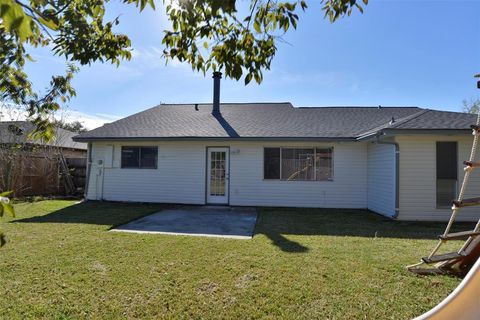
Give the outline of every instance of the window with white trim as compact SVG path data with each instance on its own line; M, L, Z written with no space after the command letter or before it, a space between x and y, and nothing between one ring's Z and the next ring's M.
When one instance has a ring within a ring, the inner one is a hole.
M158 147L149 147L127 146L122 146L121 153L121 168L128 168L151 169L157 169L158 153Z
M278 148L264 148L264 179L269 180L300 181L329 181L333 180L333 148L312 148L286 147Z

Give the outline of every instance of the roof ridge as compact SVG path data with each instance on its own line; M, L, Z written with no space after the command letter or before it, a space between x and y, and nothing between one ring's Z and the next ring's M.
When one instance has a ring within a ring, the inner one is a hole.
M396 120L395 124L390 128L395 128L408 122L419 117L420 116L432 110L428 109L421 109L420 111L416 113L401 119L397 122ZM403 119L403 121L401 120Z
M360 108L367 109L380 109L378 110L387 109L396 109L394 108L401 109L423 109L417 106L381 106L380 108L377 106L315 106L311 107L295 107L298 109L325 109L329 108L334 109L351 108L355 108L362 109Z
M401 125L423 114L427 111L429 111L429 109L424 109L420 108L419 107L420 111L410 115L401 118L393 123L392 124L388 123L375 127L372 128L362 133L358 134L358 137L361 137L369 135L377 132L383 129L387 129L388 126L392 126L389 128L394 128L399 125Z
M268 104L289 104L293 106L291 102L287 101L283 102L220 102L220 104L244 105L249 105ZM175 106L188 106L197 104L200 105L211 105L214 103L210 102L195 102L191 103L162 103L156 106L162 106L166 105Z

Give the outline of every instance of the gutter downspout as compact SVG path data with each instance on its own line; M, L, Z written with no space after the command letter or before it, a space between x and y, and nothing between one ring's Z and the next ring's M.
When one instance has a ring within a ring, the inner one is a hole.
M87 160L86 177L85 184L84 197L87 202L88 200L88 191L90 176L92 161L92 144L90 141L87 145Z
M396 142L392 142L380 141L380 138L381 134L376 134L374 143L382 144L391 145L395 146L395 210L394 214L391 218L395 219L398 217L399 213L399 188L400 184L399 182L399 178L400 164L399 166L400 155L399 144Z

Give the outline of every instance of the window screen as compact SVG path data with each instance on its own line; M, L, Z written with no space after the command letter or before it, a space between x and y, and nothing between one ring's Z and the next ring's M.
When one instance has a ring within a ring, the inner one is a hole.
M457 193L457 174L458 170L457 159L457 142L437 142L436 147L436 174L437 178L436 185L436 191L437 207L449 207L455 198Z
M289 181L304 180L314 180L315 166L315 149L282 148L281 170L281 179Z
M333 162L332 160L333 148L264 148L264 179L279 179L287 181L313 181L332 180L333 174Z
M326 148L324 149L316 148L316 158L315 171L316 169L315 179L319 181L324 180L332 180L333 176L333 157L332 159L333 152L333 148Z
M140 167L143 168L157 168L158 147L143 147L141 148L140 149Z
M138 147L122 147L121 166L123 168L138 168L139 166L139 154L140 148Z
M158 153L158 147L139 147L123 146L122 148L121 165L122 168L132 168L153 169L157 169Z
M265 148L264 151L264 179L280 179L280 148Z
M437 157L436 161L437 165L437 179L453 179L457 180L457 142L437 142Z

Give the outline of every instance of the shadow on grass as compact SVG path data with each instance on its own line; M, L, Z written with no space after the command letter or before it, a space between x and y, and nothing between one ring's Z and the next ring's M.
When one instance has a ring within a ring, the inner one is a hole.
M102 225L114 227L153 213L172 206L173 205L157 204L123 203L113 202L106 202L88 201L63 208L45 215L15 220L10 223L58 223L89 224Z
M255 234L264 234L277 246L286 252L305 252L309 249L294 241L287 239L286 235L312 235L335 236L368 237L415 239L437 239L438 235L443 234L447 222L419 222L395 221L366 210L338 209L268 208L260 208L256 227ZM474 223L456 223L451 232L469 230L474 227Z
M416 222L394 221L366 210L336 209L286 208L259 208L257 222L254 234L264 234L271 240L273 244L285 252L300 253L309 251L308 247L288 238L288 235L309 235L367 237L418 239L436 239L438 235L443 233L447 222ZM104 225L111 228L164 209L174 207L174 205L162 204L148 204L89 201L70 206L44 215L10 221L14 223L63 223ZM473 223L456 223L451 232L473 229Z

